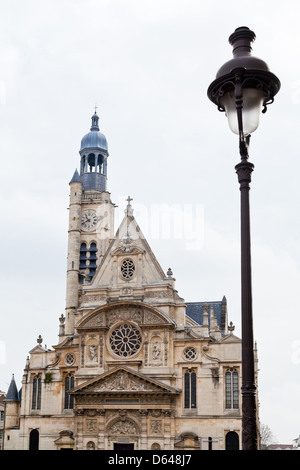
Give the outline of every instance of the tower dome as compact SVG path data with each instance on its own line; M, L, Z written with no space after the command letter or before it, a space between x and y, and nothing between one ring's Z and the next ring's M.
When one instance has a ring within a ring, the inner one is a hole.
M81 157L80 174L80 180L82 181L84 190L89 190L106 191L107 173L107 167L108 147L106 137L100 131L98 123L99 117L95 111L94 115L92 117L92 124L89 132L82 138L79 152Z
M80 153L88 149L100 149L106 151L104 152L108 152L108 149L106 137L100 131L98 123L99 119L99 117L95 111L94 115L92 117L92 125L90 129L90 132L85 135L82 139L81 142Z

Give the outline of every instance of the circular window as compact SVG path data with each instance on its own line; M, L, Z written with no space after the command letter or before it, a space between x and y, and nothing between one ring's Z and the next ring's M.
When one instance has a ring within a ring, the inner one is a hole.
M130 279L134 276L135 272L135 267L134 262L130 259L124 259L121 266L121 274L124 279Z
M65 362L67 365L71 365L75 363L75 358L74 354L70 353L66 355L65 358Z
M119 356L124 357L129 357L133 355L138 352L141 346L142 339L140 331L133 325L129 323L125 323L120 325L113 330L110 337L110 346L113 352Z
M194 360L197 356L197 354L196 350L192 347L189 347L184 350L184 357L185 359L190 361Z

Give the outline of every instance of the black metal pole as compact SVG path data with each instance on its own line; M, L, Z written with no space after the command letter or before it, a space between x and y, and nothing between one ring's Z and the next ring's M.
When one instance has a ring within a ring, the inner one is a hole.
M241 235L241 293L242 337L242 386L241 390L242 394L242 446L243 450L257 450L257 423L256 400L256 392L254 362L253 324L252 307L252 292L251 269L251 250L250 227L250 211L249 196L251 177L254 165L248 161L247 145L244 141L240 143L241 162L235 167L240 185Z

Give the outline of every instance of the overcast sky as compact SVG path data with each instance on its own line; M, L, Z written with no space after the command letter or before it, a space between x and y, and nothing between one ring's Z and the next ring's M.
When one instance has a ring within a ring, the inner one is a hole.
M251 212L254 330L258 348L260 420L271 428L279 443L290 443L299 436L300 306L299 186L300 162L300 0L251 1L143 0L2 0L0 20L0 140L1 267L0 390L6 391L13 372L19 389L26 358L40 333L47 348L58 343L59 316L64 312L69 182L79 162L80 140L89 130L96 102L102 130L109 144L108 186L112 199L118 206L116 226L123 214L128 194L133 198L134 213L164 271L172 267L179 295L187 301L215 301L227 297L230 322L235 324L235 334L240 335L240 254L239 189L234 167L239 160L237 137L230 132L225 118L207 98L207 89L220 66L233 56L227 37L239 26L248 26L257 34L252 53L265 60L281 81L282 87L251 139L250 159L255 165L251 188ZM165 211L175 213L183 228L157 226L155 217Z

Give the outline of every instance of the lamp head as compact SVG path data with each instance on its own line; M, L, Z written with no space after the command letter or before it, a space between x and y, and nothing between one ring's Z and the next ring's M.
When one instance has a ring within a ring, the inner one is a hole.
M262 60L253 56L251 44L255 39L255 33L246 27L238 27L229 38L229 42L233 47L233 58L225 63L218 71L215 79L208 88L208 96L211 101L217 105L219 111L225 111L228 118L228 122L230 127L233 132L239 134L242 132L244 136L248 135L255 131L259 124L259 119L261 112L265 112L268 105L274 101L274 97L280 88L280 81L269 69L266 63Z

